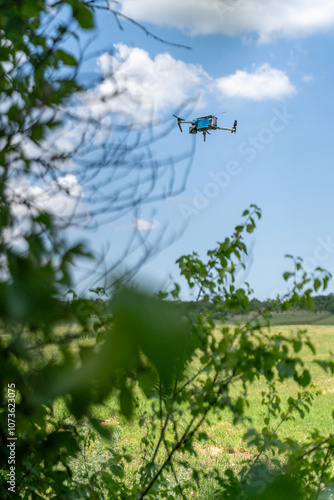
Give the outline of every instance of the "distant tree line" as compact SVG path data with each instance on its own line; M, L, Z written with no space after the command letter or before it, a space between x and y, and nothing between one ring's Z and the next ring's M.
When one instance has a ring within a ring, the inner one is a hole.
M180 302L181 308L186 312L192 312L197 314L203 312L203 313L209 309L211 312L212 317L217 319L223 317L227 318L232 317L235 315L246 314L242 307L238 304L237 308L231 310L230 308L222 309L222 302L209 301L209 299L204 297L204 299L197 301L184 301ZM247 314L259 311L282 312L280 299L271 300L270 298L262 301L256 298L250 299ZM317 295L313 297L313 310L315 313L322 312L329 312L334 314L334 294L331 293L327 295ZM290 310L306 310L306 305L298 301L295 306L291 307Z
M334 314L334 294L332 293L326 295L317 295L313 297L313 308L314 312L322 312L326 311ZM280 312L280 300L269 300L261 301L255 298L251 299L249 305L250 311L255 311L263 308L271 312ZM292 310L306 310L306 305L299 300L293 308L292 306Z

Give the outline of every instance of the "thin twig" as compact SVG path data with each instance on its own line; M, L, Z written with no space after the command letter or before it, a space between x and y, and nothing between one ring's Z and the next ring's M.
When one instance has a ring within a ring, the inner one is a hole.
M154 34L149 30L145 26L131 18L120 12L115 10L108 7L100 6L95 6L95 8L101 10L105 10L111 13L116 17L118 22L118 26L120 26L118 17L131 23L144 32L148 36L161 43L180 48L189 50L193 49L189 46L168 41ZM119 29L123 29L122 27Z

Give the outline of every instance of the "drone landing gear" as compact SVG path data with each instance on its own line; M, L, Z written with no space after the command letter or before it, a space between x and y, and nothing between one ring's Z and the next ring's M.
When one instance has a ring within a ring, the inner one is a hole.
M205 143L206 139L206 134L210 135L211 134L207 131L203 131L203 138Z

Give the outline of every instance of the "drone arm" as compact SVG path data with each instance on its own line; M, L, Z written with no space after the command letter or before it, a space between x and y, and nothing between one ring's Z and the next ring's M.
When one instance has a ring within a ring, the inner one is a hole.
M185 121L184 119L177 116L178 115L173 115L177 120L177 124L181 132L183 131L181 125L182 124L194 124L194 122Z
M179 128L182 133L183 131L181 125L182 124L194 124L194 122L190 122L182 120L178 120L177 123Z
M236 131L236 128L232 128L220 127L215 127L215 128L220 130L231 131L233 133L237 132Z
M218 129L227 131L231 131L231 133L236 133L237 124L237 120L235 120L232 128L220 127L215 127Z

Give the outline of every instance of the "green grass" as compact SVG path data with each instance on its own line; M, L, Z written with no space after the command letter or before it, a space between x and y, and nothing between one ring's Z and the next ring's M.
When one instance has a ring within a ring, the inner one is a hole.
M313 312L305 310L291 310L283 312L272 312L270 321L272 326L297 325L301 326L301 325L310 327L313 325L327 325L329 326L334 325L334 315L326 311ZM235 323L240 320L244 321L245 316L237 315L232 318L231 323Z
M295 311L288 311L281 313L272 312L271 323L273 325L304 325L311 327L314 325L327 325L329 326L334 325L334 315L328 312L324 311L318 312L316 313L308 311Z
M125 449L132 458L126 468L126 478L129 483L133 481L139 468L143 463L143 456L146 451L141 439L146 435L146 427L139 424L139 418L146 413L150 414L151 403L138 392L137 407L134 418L128 421L118 413L118 402L115 395L103 404L95 408L92 415L100 421L104 427L112 431L112 442L103 439L90 429L88 424L83 424L87 439L84 452L73 463L74 476L82 480L88 469L91 474L103 466L104 461L113 456L114 451ZM248 446L243 437L248 425L246 422L234 425L230 411L212 413L201 429L209 435L208 441L195 441L194 446L197 455L185 455L176 457L176 469L179 479L185 480L190 478L191 469L208 472L212 471L217 467L221 470L231 468L236 471L255 457L255 449ZM323 392L315 398L311 412L303 418L296 414L296 420L288 420L280 427L281 436L290 436L298 440L303 440L312 428L317 427L323 433L333 432L333 419L331 414L334 407L334 378L312 362L315 357L308 348L300 352L304 362L311 372L314 384ZM308 333L316 348L316 357L327 359L334 345L334 327L326 325L312 324L307 327ZM253 420L253 425L259 429L263 428L266 411L261 403L263 391L268 389L264 380L255 382L249 395L249 407L246 414ZM193 499L202 500L213 498L213 483L209 479L201 484L200 491L195 487L187 492ZM291 381L287 381L280 388L280 396L283 402L290 396L297 396L297 386ZM55 358L58 352L56 346L46 346L35 361ZM65 403L59 398L54 407L55 418L62 418L66 413ZM297 326L274 326L270 329L274 333L280 332L287 335L297 329ZM71 342L73 352L78 352L80 344L91 345L95 341L90 336L85 339ZM189 464L188 468L178 463L181 458L187 460ZM59 331L60 338L68 332L65 327ZM173 476L169 474L171 489L175 483ZM282 410L287 409L287 403L282 403ZM163 460L163 452L157 457ZM185 414L181 417L187 419L189 415ZM299 316L293 312L293 317ZM301 328L305 329L303 322ZM276 422L272 422L273 428Z
M235 470L239 469L254 457L256 451L244 442L243 436L248 427L246 423L233 425L232 416L228 411L212 413L201 430L206 432L210 439L206 442L196 441L194 446L197 456L183 456L178 458L186 458L191 468L203 471L210 472L216 467L222 470L229 467ZM301 354L307 368L311 371L314 384L323 392L315 398L311 412L302 418L297 414L294 420L287 420L280 428L281 436L290 436L298 440L304 440L312 428L317 428L324 433L329 433L333 431L333 419L331 414L334 407L334 378L312 362L315 357L310 350L305 349ZM94 414L106 427L113 430L115 438L114 444L119 450L124 446L133 458L128 466L127 475L129 481L133 480L138 469L142 464L142 459L144 448L141 441L146 432L146 428L139 425L139 418L145 411L150 413L150 403L144 398L139 396L136 414L132 421L127 421L117 413L117 402L115 397L111 397L106 404L95 409ZM334 328L330 326L316 325L312 324L307 328L309 336L316 347L316 357L326 359L334 345ZM262 397L261 393L267 389L265 380L254 383L249 396L250 405L246 414L252 419L254 426L260 429L264 426L266 411L261 403ZM208 479L201 487L200 491L194 489L191 494L191 498L201 499L212 498L212 485ZM297 389L294 381L287 381L280 388L280 396L283 402L287 400L289 396L297 396ZM284 326L275 326L270 330L274 333L282 332L287 335L298 327ZM179 464L176 468L179 476L184 479L190 478L190 470ZM282 410L287 410L287 403L282 403ZM98 444L106 448L108 443ZM94 447L91 456L94 461ZM271 425L276 425L274 420Z

